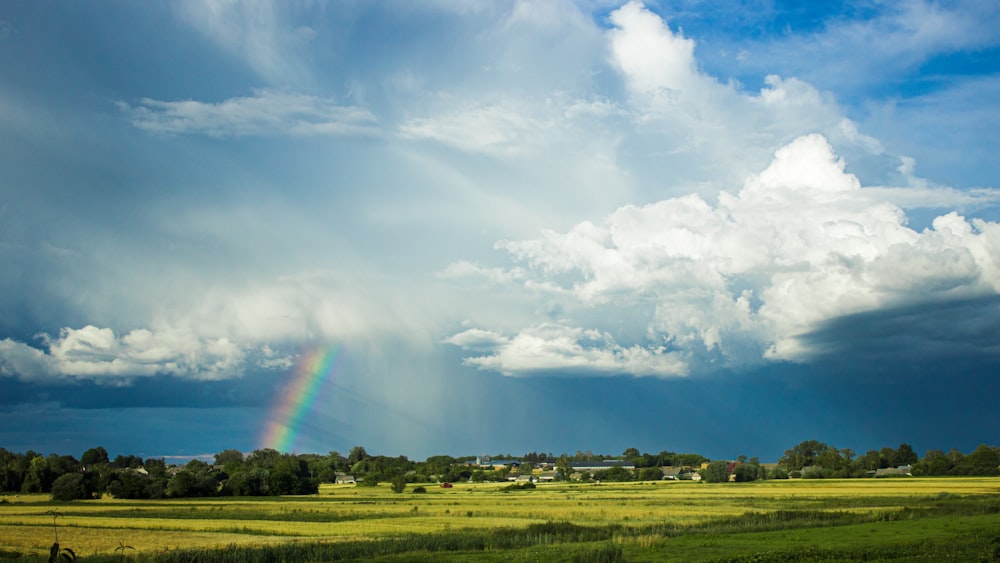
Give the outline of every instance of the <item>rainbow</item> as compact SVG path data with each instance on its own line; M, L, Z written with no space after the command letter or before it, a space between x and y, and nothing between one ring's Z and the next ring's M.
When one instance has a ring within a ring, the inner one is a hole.
M280 452L290 452L294 446L299 435L304 417L311 411L312 406L324 383L335 371L340 348L321 348L311 350L304 354L295 368L291 383L272 410L260 441L261 447L274 449Z

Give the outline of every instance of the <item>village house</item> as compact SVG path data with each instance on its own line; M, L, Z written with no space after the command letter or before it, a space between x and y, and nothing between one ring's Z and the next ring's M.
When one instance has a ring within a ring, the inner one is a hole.
M911 467L910 465L905 465L892 468L885 468L877 469L874 476L877 478L886 477L893 477L912 476Z

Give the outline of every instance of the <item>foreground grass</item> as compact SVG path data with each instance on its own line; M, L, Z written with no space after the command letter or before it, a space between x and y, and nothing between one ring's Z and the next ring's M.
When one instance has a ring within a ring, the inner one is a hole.
M46 559L54 535L52 510L56 510L60 543L91 560L119 561L114 549L120 543L136 547L126 554L133 559L165 561L246 561L413 560L560 561L751 561L990 560L1000 543L1000 480L993 478L785 481L714 485L685 482L585 485L545 484L533 490L505 491L502 484L456 485L452 490L429 486L426 494L394 494L386 487L323 486L319 494L307 497L149 501L103 500L57 504L38 496L8 497L0 509L0 559L16 557Z

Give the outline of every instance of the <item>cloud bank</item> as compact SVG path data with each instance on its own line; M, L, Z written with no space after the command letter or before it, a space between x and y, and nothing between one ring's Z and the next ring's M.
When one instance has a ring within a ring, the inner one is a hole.
M515 263L503 276L487 269L479 274L468 263L451 271L482 279L509 280L540 300L557 299L567 313L563 319L504 331L480 328L465 330L444 341L483 354L467 356L466 364L511 375L553 372L675 376L713 366L730 368L757 364L765 360L806 360L815 352L802 337L833 318L889 307L1000 294L1000 224L950 213L935 218L931 227L920 232L907 227L904 210L883 198L885 192L865 190L822 135L805 135L777 151L769 167L748 179L736 194L722 192L714 206L695 194L640 206L623 206L599 224L584 222L565 232L546 231L537 239L499 242ZM647 311L641 329L621 343L611 332L621 321L615 313L637 308Z
M172 5L160 52L200 37L213 56L171 62L162 84L137 94L133 76L103 77L119 111L63 122L41 102L0 86L0 113L9 136L2 185L24 188L3 201L0 249L15 275L2 276L6 309L28 319L10 333L29 334L50 327L36 343L0 340L0 374L28 379L83 378L112 382L164 374L194 379L236 378L249 369L287 367L292 349L322 341L366 343L374 366L404 342L413 356L399 363L428 365L460 349L465 366L506 375L617 375L672 377L811 357L827 348L816 339L839 319L924 304L983 298L997 293L998 224L969 215L1000 200L1000 190L945 187L916 176L917 160L888 148L805 71L831 68L835 57L811 50L800 73L775 73L780 57L747 53L758 89L703 69L705 46L638 1L606 13L573 3L342 5L192 1ZM799 48L819 37L845 49L878 38L878 65L907 52L909 68L953 51L992 46L987 15L918 2L872 20L774 43ZM160 91L187 64L205 64L195 76L215 75L219 59L230 73L217 82L195 80ZM950 130L949 115L928 95L919 109L934 136ZM865 57L842 55L852 66L837 78L868 80L876 73ZM939 216L919 230L907 222L917 208ZM994 119L987 106L975 120ZM955 152L982 150L965 142Z
M0 340L0 375L16 376L24 380L50 380L64 378L102 380L122 383L132 378L168 375L209 380L233 378L240 375L248 352L227 338L205 339L186 331L168 330L155 333L145 329L137 329L120 336L110 329L89 325L79 329L63 328L55 339L45 334L38 335L42 350L10 339ZM264 349L263 356L274 355L269 349ZM264 357L265 363L273 359Z

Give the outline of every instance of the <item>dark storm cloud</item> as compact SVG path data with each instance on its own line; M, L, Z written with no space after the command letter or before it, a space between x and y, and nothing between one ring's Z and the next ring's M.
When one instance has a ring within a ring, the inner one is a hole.
M995 362L1000 361L1000 297L992 295L976 298L922 303L844 316L825 322L820 328L805 335L803 339L824 357L847 357L859 360L891 360L906 362L964 360Z

